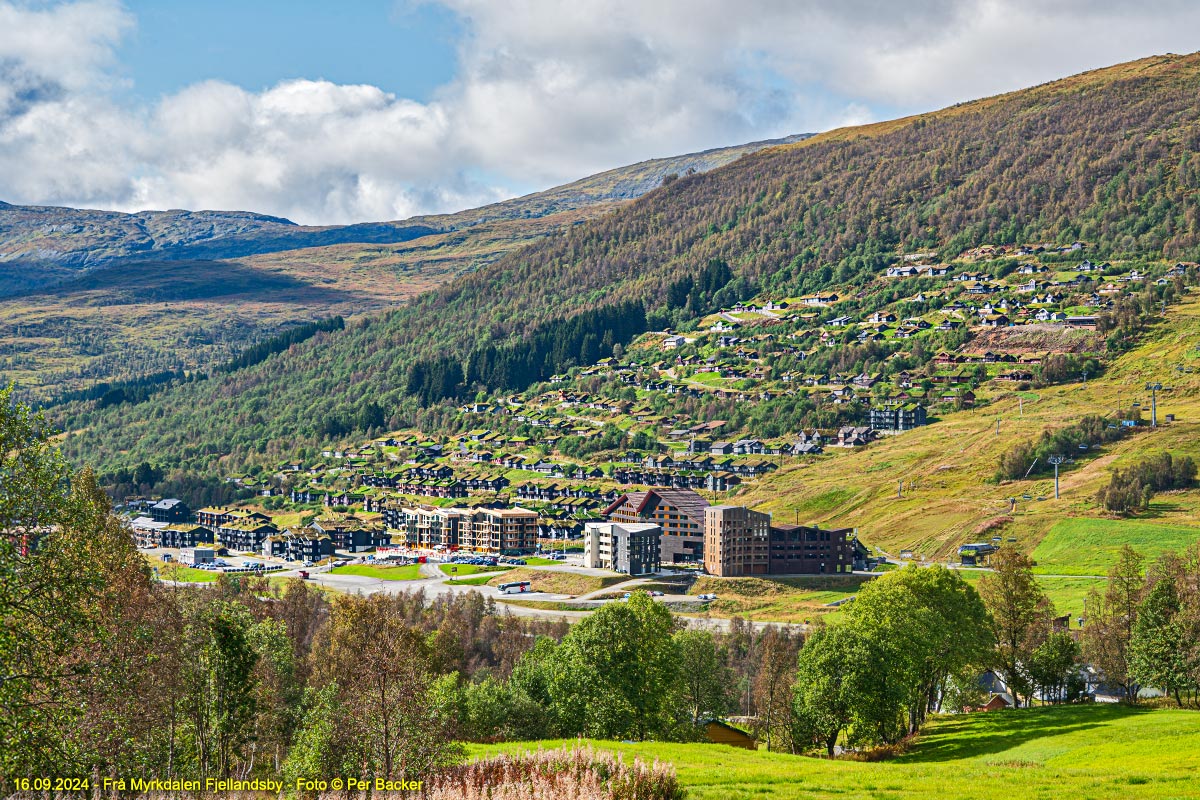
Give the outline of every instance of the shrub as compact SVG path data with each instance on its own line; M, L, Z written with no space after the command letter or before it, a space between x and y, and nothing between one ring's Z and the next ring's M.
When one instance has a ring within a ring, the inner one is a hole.
M629 763L611 753L599 752L590 747L563 748L558 750L540 751L519 756L502 755L451 768L426 783L428 800L583 800L682 800L686 795L672 767L656 762L647 764L639 759Z

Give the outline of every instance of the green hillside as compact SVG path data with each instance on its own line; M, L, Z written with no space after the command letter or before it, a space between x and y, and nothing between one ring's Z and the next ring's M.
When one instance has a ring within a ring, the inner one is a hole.
M204 371L261 338L300 322L326 316L378 313L464 273L474 271L531 242L600 215L659 186L667 176L710 170L765 147L804 139L802 135L647 161L599 173L569 184L475 209L396 222L317 228L294 225L286 220L237 212L114 212L0 205L0 370L29 398L49 402L64 392L86 389L98 381L128 380L165 371Z
M1157 495L1138 520L1111 519L1097 504L1095 494L1109 479L1111 472L1160 451L1200 458L1200 374L1189 368L1200 363L1200 297L1192 294L1146 334L1139 347L1116 358L1101 378L1029 392L1001 392L987 407L946 414L935 424L876 442L864 449L838 452L821 462L787 465L735 499L791 519L796 514L809 521L857 527L862 539L896 556L904 548L931 559L950 557L959 544L1000 534L1031 550L1043 574L1104 575L1121 545L1127 543L1149 556L1189 545L1200 537L1200 492L1195 490ZM1098 456L1064 467L1060 483L1061 500L1053 499L1053 477L993 482L1000 455L1017 442L1092 414L1103 414L1134 401L1151 402L1145 383L1158 380L1171 388L1159 396L1160 425L1103 447ZM898 482L905 481L904 495L897 498Z
M0 262L19 267L0 274L0 296L25 292L107 265L146 260L222 260L307 248L321 248L344 244L393 245L505 220L520 221L598 206L601 213L611 204L635 198L658 186L666 175L707 171L769 146L803 140L804 134L646 161L600 173L551 189L457 213L421 216L400 221L331 226L302 226L285 219L240 211L144 211L131 214L97 210L13 205L0 202Z
M711 172L684 177L608 215L529 246L383 317L349 326L344 333L294 350L224 380L192 385L143 405L96 414L81 408L59 418L76 433L65 445L72 456L112 465L156 456L188 468L247 463L272 438L315 447L333 431L366 433L355 421L376 418L366 407L384 408L384 427L394 429L443 412L423 409L407 391L416 362L430 363L438 394L455 400L474 396L468 355L485 344L513 342L517 358L535 342L566 341L556 321L590 310L619 317L618 303L644 304L650 325L681 324L708 310L763 291L788 298L832 284L852 287L873 279L899 252L932 248L951 254L981 243L1085 240L1096 257L1138 256L1180 258L1195 254L1200 238L1195 189L1200 187L1200 112L1193 100L1200 81L1200 55L1153 58L861 132L844 132L757 153ZM534 366L544 376L618 341L601 327L576 357L562 351ZM712 263L728 264L733 280L704 289L676 291L682 278L697 277ZM466 361L468 382L455 379ZM573 325L596 327L587 317Z
M891 761L872 763L818 759L704 744L633 744L595 743L599 747L650 762L656 759L672 764L692 800L734 800L844 797L946 800L1007 800L1015 796L1051 798L1073 795L1100 800L1122 798L1184 798L1197 796L1193 776L1199 764L1200 727L1193 711L1138 711L1115 706L1073 706L992 712L937 719L909 752ZM560 742L471 746L475 756L560 747Z

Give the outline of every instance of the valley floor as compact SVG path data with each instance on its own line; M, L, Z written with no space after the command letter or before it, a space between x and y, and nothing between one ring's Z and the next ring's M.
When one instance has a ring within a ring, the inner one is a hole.
M884 798L934 800L1037 800L1129 798L1200 798L1196 773L1200 765L1200 712L1170 709L1150 710L1111 705L1084 705L1016 710L943 717L931 724L911 751L893 761L870 763L820 759L737 749L724 745L596 742L594 746L650 761L656 759L673 764L691 800L726 800L814 798ZM560 741L471 746L473 756L560 747Z

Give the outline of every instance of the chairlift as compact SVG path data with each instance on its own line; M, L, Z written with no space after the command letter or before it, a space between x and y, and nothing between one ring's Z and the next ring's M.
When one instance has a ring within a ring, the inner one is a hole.
M1032 496L1028 494L1021 495L1023 500L1028 500L1032 499Z
M1085 451L1089 449L1089 445L1085 444L1080 444L1079 447L1080 450Z

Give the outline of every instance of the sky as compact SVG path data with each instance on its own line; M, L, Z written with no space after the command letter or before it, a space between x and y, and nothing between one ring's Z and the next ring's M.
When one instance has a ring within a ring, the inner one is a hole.
M556 185L639 160L913 114L1145 56L1200 50L1200 4L1190 0L686 0L352 0L331 3L312 0L0 0L0 201L129 211L172 208L249 210L316 225L381 220L460 210Z

